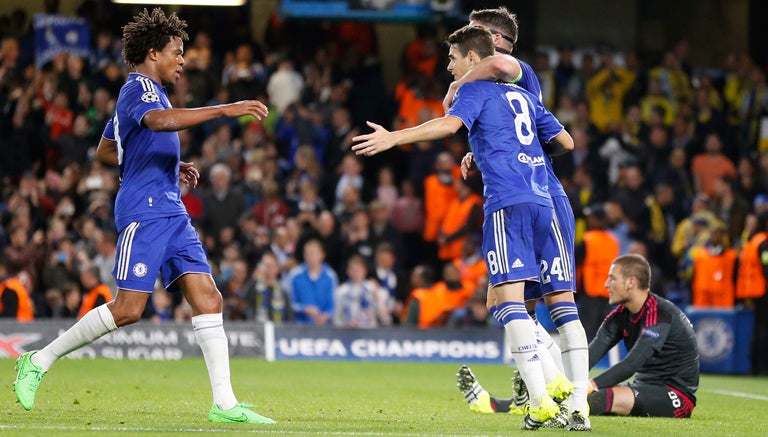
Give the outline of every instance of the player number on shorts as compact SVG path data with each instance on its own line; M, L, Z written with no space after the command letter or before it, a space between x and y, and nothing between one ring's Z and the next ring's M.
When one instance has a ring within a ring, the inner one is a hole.
M542 284L547 284L551 282L552 275L556 275L559 282L565 280L563 269L562 266L562 262L560 257L553 258L551 268L546 260L541 260L541 271L540 275Z
M487 253L487 267L491 274L495 274L498 273L499 269L497 258L495 251L492 250Z
M668 391L668 395L672 402L672 405L676 408L677 408L681 407L682 403L680 399L677 394L673 391Z
M516 115L514 119L514 123L517 136L520 142L524 145L530 145L534 138L534 133L532 129L532 124L529 109L528 102L518 91L510 91L506 93L506 97L513 111Z

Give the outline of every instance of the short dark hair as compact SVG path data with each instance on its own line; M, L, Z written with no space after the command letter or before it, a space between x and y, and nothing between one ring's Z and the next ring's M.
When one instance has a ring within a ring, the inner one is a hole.
M453 46L465 57L470 50L476 52L481 59L493 55L495 50L491 33L488 29L482 26L464 26L448 36L446 40L447 44Z
M185 30L187 23L179 18L175 12L167 17L161 8L154 8L151 15L146 8L132 19L133 20L122 28L124 46L122 52L123 58L128 65L133 66L143 63L149 50L154 49L159 51L163 49L172 37L178 37L184 40L188 40L188 35Z
M475 21L490 28L493 31L499 32L508 37L513 45L517 42L518 36L518 23L516 14L511 12L504 6L498 8L492 9L473 10L469 16L469 21Z
M628 277L635 277L638 283L638 289L647 290L650 288L651 274L651 268L649 262L643 256L635 254L626 254L615 259L612 264L620 268L623 276Z

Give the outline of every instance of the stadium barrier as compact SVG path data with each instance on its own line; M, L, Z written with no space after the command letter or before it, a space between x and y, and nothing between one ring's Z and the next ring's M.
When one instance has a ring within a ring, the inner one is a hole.
M225 327L230 345L230 356L235 357L251 357L272 360L420 361L429 362L502 363L504 358L504 331L499 329L445 330L421 330L406 327L384 328L374 330L292 325L279 325L250 322L226 322ZM70 354L68 358L88 358L176 360L186 357L202 356L190 324L160 324L141 322L117 330ZM16 357L25 352L43 347L72 325L70 320L50 320L31 323L20 323L13 321L0 321L0 357Z
M326 360L371 361L447 362L501 364L512 362L511 355L505 347L504 329L444 329L422 330L405 327L363 329L267 324L252 322L226 322L225 327L230 344L230 356L264 358L268 360ZM140 322L120 329L70 354L68 358L92 358L171 360L202 356L190 324ZM749 350L755 314L750 310L704 309L687 308L686 312L694 326L701 357L701 371L707 373L745 374L750 372ZM43 347L72 325L72 320L43 320L30 323L2 320L0 324L0 357L13 358L27 351ZM596 366L608 367L626 356L626 350L621 343Z

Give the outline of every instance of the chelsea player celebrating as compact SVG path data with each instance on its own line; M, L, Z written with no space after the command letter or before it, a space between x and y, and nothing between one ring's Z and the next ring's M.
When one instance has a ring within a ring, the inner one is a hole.
M190 164L180 163L180 146L177 131L217 118L250 115L260 119L268 115L266 106L255 100L195 109L172 109L164 86L175 84L184 69L183 41L187 39L186 24L174 13L167 17L158 7L150 13L145 9L123 28L124 60L133 68L120 92L113 117L107 124L97 150L101 162L119 165L121 183L115 203L116 226L120 233L114 271L118 290L115 300L90 311L77 323L41 350L25 353L17 361L17 378L14 384L17 399L26 410L33 409L36 392L43 377L57 359L123 326L138 321L153 290L156 277L161 274L166 288L179 288L193 309L192 322L196 339L202 350L213 390L213 404L207 417L213 422L240 422L270 424L275 421L252 412L238 402L231 387L227 338L223 329L222 297L214 283L204 250L181 200L178 186L180 170L182 182L196 186L198 173Z
M469 130L469 141L484 182L485 214L483 229L483 250L490 277L487 304L491 312L504 326L511 340L511 350L530 395L530 409L524 420L523 429L536 429L559 412L559 408L547 393L533 322L525 309L524 294L526 283L538 282L541 250L548 236L552 220L552 203L548 191L545 158L540 138L562 149L571 149L574 142L553 115L543 107L536 96L515 85L483 81L463 84L446 116L431 120L417 127L391 132L376 124L368 122L375 132L355 137L352 149L361 155L371 156L397 145L448 137L465 125ZM450 63L447 69L458 79L483 58L495 54L491 33L484 27L465 26L448 37Z

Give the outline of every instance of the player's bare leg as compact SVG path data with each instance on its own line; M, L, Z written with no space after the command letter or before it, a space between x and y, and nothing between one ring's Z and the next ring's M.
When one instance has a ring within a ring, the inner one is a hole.
M177 284L192 308L193 312L192 321L195 337L203 353L213 392L213 404L209 413L209 420L213 422L238 422L272 424L273 420L253 412L237 401L231 385L228 348L228 341L223 326L223 299L209 274L191 273L182 276L177 280Z
M42 349L38 351L31 351L21 356L17 361L17 377L14 387L18 402L26 409L30 411L33 407L37 389L43 377L59 358L92 342L106 334L115 330L119 327L134 323L140 319L150 293L125 290L120 289L113 301L93 309L74 325Z

